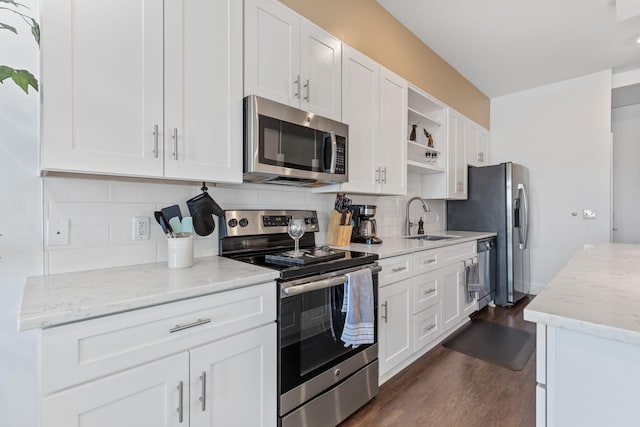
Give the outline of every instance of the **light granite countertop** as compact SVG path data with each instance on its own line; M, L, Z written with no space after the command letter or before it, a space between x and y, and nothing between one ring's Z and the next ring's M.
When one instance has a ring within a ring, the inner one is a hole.
M640 245L602 243L604 244L586 245L580 249L534 300L524 310L525 320L593 335L640 346Z
M414 239L410 239L400 236L381 236L382 243L369 245L365 244L353 243L347 246L342 246L337 248L377 254L382 259L416 252L431 249L472 241L488 237L496 236L496 233L490 232L478 232L447 230L442 230L438 231L431 231L425 234L434 235L445 235L454 237L447 239L432 241Z
M274 280L274 299L276 295L275 280L278 276L278 271L255 266L221 257L195 258L193 267L182 269L169 269L166 262L61 274L40 276L27 278L23 293L22 303L18 319L18 330L52 327L58 325L200 296L258 284Z

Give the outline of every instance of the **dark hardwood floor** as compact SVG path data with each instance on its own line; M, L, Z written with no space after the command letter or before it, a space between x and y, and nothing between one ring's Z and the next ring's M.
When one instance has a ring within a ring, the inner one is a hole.
M376 398L342 423L340 427L367 426L442 426L471 427L480 426L535 427L535 351L522 371L514 371L450 350L439 345L396 376L382 385ZM485 307L475 317L535 333L535 324L523 320L523 309L532 300L532 296L523 299L511 308L497 307Z

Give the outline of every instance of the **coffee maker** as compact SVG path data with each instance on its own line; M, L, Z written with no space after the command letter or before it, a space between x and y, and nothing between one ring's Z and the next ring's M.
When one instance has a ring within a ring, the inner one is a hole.
M376 236L377 231L376 222L374 218L376 211L376 205L353 205L349 208L352 213L352 217L354 222L352 231L351 242L357 243L374 244L382 243L382 240Z

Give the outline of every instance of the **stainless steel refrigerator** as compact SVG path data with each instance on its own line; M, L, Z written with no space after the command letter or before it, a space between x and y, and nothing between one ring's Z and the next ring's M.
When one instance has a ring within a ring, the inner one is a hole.
M496 291L495 304L503 306L513 305L530 291L529 229L529 202L528 198L529 176L527 167L509 162L485 167L468 167L468 200L447 201L447 230L488 231L497 233L497 246Z

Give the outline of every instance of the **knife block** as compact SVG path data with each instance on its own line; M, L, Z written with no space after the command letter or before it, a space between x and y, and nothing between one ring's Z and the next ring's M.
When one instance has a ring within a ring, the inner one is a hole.
M330 215L326 240L327 245L340 246L346 246L350 244L352 229L352 225L340 225L341 219L341 214L333 209ZM349 211L346 215L346 222L350 223L351 214Z

